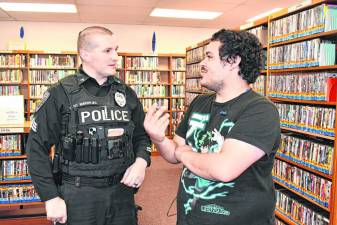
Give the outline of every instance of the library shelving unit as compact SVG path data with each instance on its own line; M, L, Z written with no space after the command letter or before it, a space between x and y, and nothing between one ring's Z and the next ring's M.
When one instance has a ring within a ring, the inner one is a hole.
M140 53L120 53L124 58L125 83L131 87L135 91L143 106L145 113L154 102L165 108L166 112L170 114L170 123L168 128L166 131L166 136L172 138L174 134L176 127L179 122L180 117L184 110L185 86L185 54L162 54L148 55ZM154 147L153 150L155 152Z
M2 51L0 55L0 95L24 95L25 120L28 122L33 114L37 105L42 97L43 93L49 86L65 76L75 71L77 66L77 57L76 53L72 52L48 53L40 51ZM29 132L29 122L21 126L9 125L0 125L0 187L1 192L0 201L0 223L2 223L6 217L29 216L45 216L44 208L32 184L28 170L25 152L26 139Z
M0 172L1 170L0 179L0 223L5 223L6 219L15 217L28 216L39 216L43 217L45 213L44 208L32 184L28 171L25 152L25 141L29 131L30 123L26 122L21 125L0 125Z
M240 30L245 30L253 34L258 38L261 43L263 48L264 59L263 67L261 71L260 70L260 75L257 79L254 84L251 84L251 88L258 93L265 96L266 94L266 78L268 69L267 66L267 62L268 40L268 17L264 17L256 21L240 26Z
M114 75L122 80L125 80L125 57L126 53L118 53L119 59L117 65L116 74Z
M267 97L273 101L278 109L280 114L282 132L281 137L281 146L276 156L273 173L277 194L276 216L286 224L318 224L337 224L337 202L336 193L337 183L336 146L336 98L336 80L335 76L337 69L335 53L337 36L336 17L336 6L331 5L334 1L322 1L312 0L283 10L270 16L268 20L268 43Z
M192 101L198 94L202 94L209 93L209 92L206 88L201 87L200 82L201 77L200 72L200 62L204 59L205 55L204 56L206 46L209 44L210 40L208 39L197 44L186 48L186 73L185 96L185 106L188 107Z
M29 71L28 66L28 51L1 51L0 54L0 95L24 95L24 101L26 113L28 113L27 109L27 105L29 105L29 92L28 75Z
M28 92L29 105L27 105L28 115L27 119L34 113L35 109L39 104L44 92L53 84L67 75L75 73L78 66L78 58L76 52L70 52L50 53L35 51L31 51L28 55L28 84L29 94Z

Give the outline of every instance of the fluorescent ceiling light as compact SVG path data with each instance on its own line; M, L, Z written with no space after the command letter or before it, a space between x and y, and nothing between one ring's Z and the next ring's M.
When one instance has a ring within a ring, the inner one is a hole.
M211 20L214 19L222 14L222 12L203 11L191 10L180 10L170 9L156 8L151 12L150 16L157 17L163 17L180 18L199 19Z
M271 10L260 14L256 16L246 20L246 22L252 22L264 17L265 17L271 14L281 10L282 9L284 8L275 8Z
M45 12L64 13L77 13L76 5L72 4L51 4L31 3L14 3L0 2L0 8L1 8L6 11L11 11L32 12Z

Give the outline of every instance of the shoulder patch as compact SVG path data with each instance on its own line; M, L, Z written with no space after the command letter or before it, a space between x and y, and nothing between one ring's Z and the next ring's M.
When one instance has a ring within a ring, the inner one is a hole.
M38 123L37 125L36 121L34 117L31 124L31 128L30 126L31 130L33 130L36 134L38 127Z
M35 113L38 112L38 111L44 104L50 96L50 92L48 90L46 91L45 91L42 98L40 103L39 104L36 108L35 111Z

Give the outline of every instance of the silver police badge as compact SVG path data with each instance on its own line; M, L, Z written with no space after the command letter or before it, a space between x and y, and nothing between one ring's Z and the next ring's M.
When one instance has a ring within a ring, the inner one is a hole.
M126 104L126 99L123 93L117 92L116 91L114 98L115 98L115 102L121 107L124 107Z

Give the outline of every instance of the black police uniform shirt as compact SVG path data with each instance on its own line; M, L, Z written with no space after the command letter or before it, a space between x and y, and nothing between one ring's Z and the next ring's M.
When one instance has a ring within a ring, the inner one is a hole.
M61 133L61 114L69 108L69 103L63 88L57 83L47 90L44 95L43 99L36 111L32 122L31 129L28 139L26 148L27 152L29 169L35 187L42 201L45 201L53 198L59 196L57 188L55 185L51 168L51 162L49 158L49 152L52 145L60 142ZM133 148L135 153L135 157L140 157L144 159L150 164L150 140L145 131L143 125L145 115L142 106L135 93L130 87L126 86L126 104L135 105L134 109L131 116L135 126L133 137ZM109 92L111 85L114 85L114 82L122 82L117 78L110 76L104 84L100 86L97 81L89 76L80 68L76 74L79 78L81 85L91 94L98 97L103 97Z
M185 138L187 144L191 146L196 152L217 154L221 149L223 143L226 138L236 139L258 147L266 153L261 159L256 162L238 177L228 183L208 180L198 176L184 167L181 175L177 199L178 225L274 225L275 195L271 172L273 165L274 157L280 142L280 134L279 115L275 106L269 101L252 90L248 91L225 103L218 103L214 101L215 95L206 95L197 97L191 104L185 116L175 134Z

